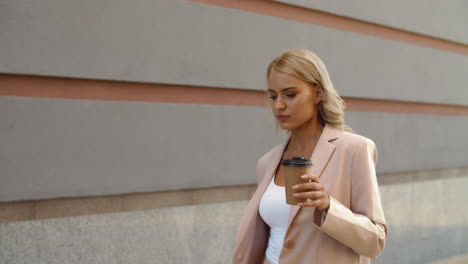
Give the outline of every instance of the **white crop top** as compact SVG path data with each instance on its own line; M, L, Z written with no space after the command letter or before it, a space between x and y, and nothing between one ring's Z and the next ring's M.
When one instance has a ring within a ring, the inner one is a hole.
M262 218L270 227L270 235L268 241L268 245L265 253L267 260L273 264L277 264L283 246L283 242L290 212L291 205L286 204L285 193L285 187L276 185L274 182L274 176L262 197L259 206L259 213Z

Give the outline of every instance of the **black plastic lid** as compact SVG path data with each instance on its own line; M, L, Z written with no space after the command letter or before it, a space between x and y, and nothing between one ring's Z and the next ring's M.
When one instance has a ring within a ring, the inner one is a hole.
M282 165L286 166L295 167L311 167L312 165L312 161L304 158L302 157L294 157L291 159L283 160Z

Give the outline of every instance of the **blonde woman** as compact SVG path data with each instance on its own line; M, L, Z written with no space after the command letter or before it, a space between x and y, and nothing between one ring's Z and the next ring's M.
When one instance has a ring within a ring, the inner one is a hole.
M272 111L280 128L288 131L289 138L259 159L257 166L258 187L245 210L239 226L235 243L233 263L261 264L344 263L368 263L382 253L387 235L387 228L381 204L375 169L377 158L376 146L372 140L356 134L344 123L344 103L333 86L326 68L318 56L306 49L296 49L287 51L272 61L267 69L268 95ZM294 157L309 157L313 163L310 173L303 175L304 183L294 186L295 197L307 198L307 202L291 205L285 204L284 173L280 165L282 161Z

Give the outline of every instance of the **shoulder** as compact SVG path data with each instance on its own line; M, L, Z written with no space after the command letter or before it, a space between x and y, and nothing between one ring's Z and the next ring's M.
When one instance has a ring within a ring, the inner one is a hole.
M278 144L280 145L277 145L271 149L261 157L258 161L259 164L263 163L268 160L273 156L273 153L275 153L281 150L282 146L282 144Z
M282 146L281 144L274 147L260 158L257 163L257 172L258 182L259 184L262 180L263 176L265 172L265 169L271 161L272 159L273 161L274 153L281 151Z
M366 137L361 135L345 131L342 131L342 133L339 138L338 138L336 143L347 145L357 146L362 145L366 145L371 144L369 145L375 144L372 139Z
M341 136L336 140L336 144L337 148L339 148L348 155L353 161L358 160L372 160L376 165L378 158L378 154L376 145L373 140L364 136L349 132L343 132Z
M364 136L357 134L345 131L342 131L342 132L339 138L333 142L336 146L341 148L347 151L355 152L360 149L376 149L376 145L373 140Z

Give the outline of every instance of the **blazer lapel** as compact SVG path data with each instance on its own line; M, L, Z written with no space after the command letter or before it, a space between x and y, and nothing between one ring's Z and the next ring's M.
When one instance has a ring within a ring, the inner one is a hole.
M312 165L310 172L314 175L318 175L320 177L322 172L329 160L335 149L335 145L330 142L338 137L341 131L326 124L321 134L313 152L311 157ZM287 231L294 218L302 207L295 205L291 205L290 213L288 221Z

